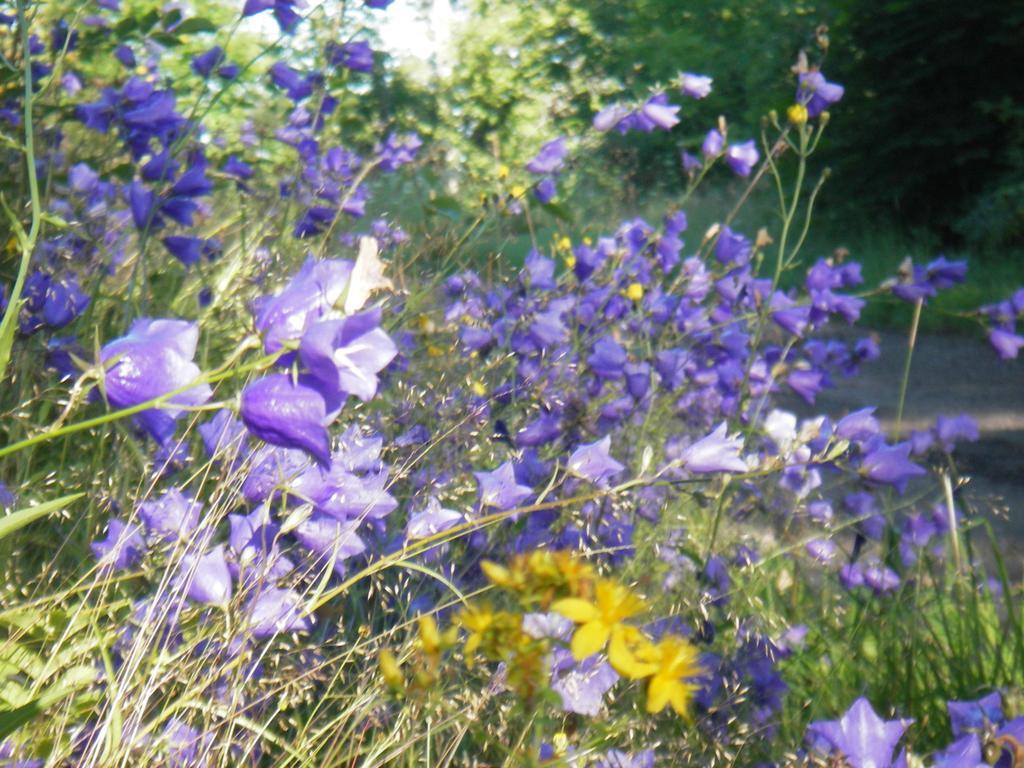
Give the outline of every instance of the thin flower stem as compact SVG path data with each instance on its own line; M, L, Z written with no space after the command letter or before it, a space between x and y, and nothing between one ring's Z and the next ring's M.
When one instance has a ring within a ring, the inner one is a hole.
M706 570L709 561L713 553L721 520L724 510L729 480L728 475L725 475L725 482L718 500L713 521L711 533L703 561L703 570Z
M26 18L27 0L17 0L17 16L20 33L24 68L24 149L27 177L30 195L31 221L28 235L20 230L21 259L9 302L0 322L0 381L4 377L10 354L14 332L13 325L16 321L22 303L21 296L41 224L41 207L34 149L33 90L28 22Z
M217 383L270 365L279 357L280 353L275 353L247 365L221 372L201 375L188 384L136 405L55 429L50 429L33 436L0 448L0 458L20 451L32 446L74 433L117 421L153 408L159 408L168 404L171 398L184 393L198 385ZM183 407L173 403L174 409Z
M915 304L914 312L908 339L908 345L900 387L893 433L894 439L898 441L900 437L905 403L908 386L913 354L916 344L917 335L923 306L923 299L918 299Z

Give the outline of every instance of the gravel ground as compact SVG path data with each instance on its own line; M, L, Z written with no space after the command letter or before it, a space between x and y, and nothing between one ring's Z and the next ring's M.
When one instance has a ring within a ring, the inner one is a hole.
M968 482L960 493L976 513L991 520L1011 570L1016 574L1024 573L1024 358L1006 362L1000 360L985 339L960 336L922 335L917 339L903 419L903 433L932 426L937 416L966 413L978 420L980 435L978 442L961 444L954 455L959 469ZM892 430L906 350L907 335L884 331L879 336L882 358L864 368L857 378L837 381L837 388L820 393L814 409L791 403L801 413L826 413L836 416L870 405L878 406L876 413L885 427Z

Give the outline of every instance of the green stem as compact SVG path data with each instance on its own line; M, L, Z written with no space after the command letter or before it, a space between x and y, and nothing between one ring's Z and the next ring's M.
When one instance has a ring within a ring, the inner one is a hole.
M915 304L914 312L908 340L908 345L900 387L893 436L895 440L899 440L910 373L913 354L916 345L916 341L923 305L923 299L918 299Z
M24 71L24 124L26 169L30 191L31 221L28 237L20 238L22 251L19 267L8 305L0 322L0 379L3 379L10 354L10 345L13 341L13 325L17 319L21 304L21 295L41 224L41 209L34 151L34 129L32 113L33 99L31 62L28 24L25 16L26 0L17 0L18 25L20 30Z
M52 429L0 448L0 458L15 453L32 446L81 431L117 421L152 408L158 408L165 405L174 397L204 383L212 384L232 378L238 375L262 368L276 360L280 353L275 353L243 366L220 372L214 372L202 375L188 384L142 403L56 429ZM174 408L183 407L173 403Z
M724 484L717 504L710 537L708 543L703 563L703 570L706 570L710 558L713 554L718 532L726 501L729 476L725 474L724 479Z

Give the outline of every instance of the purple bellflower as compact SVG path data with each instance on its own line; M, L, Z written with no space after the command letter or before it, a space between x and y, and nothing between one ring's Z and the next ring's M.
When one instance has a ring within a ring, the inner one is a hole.
M610 456L611 436L607 435L596 442L579 446L573 453L569 459L567 467L570 472L600 486L605 486L610 478L623 470L624 466Z
M380 328L381 309L374 309L336 320L325 320L312 324L301 338L300 357L318 386L324 387L325 400L332 401L341 393L354 395L365 402L373 398L379 385L377 376L397 355L398 349L386 332Z
M526 164L526 169L532 173L543 174L550 174L561 170L564 164L564 159L568 150L565 137L558 137L543 145L537 155Z
M181 320L141 318L135 321L126 336L106 344L101 350L100 357L106 368L104 378L104 390L108 401L117 408L129 408L180 389L185 390L169 398L167 405L198 406L210 399L212 391L208 384L202 383L187 387L200 376L200 369L193 361L197 346L199 330L197 324ZM166 407L146 410L135 416L140 424L160 443L166 442L173 433L176 419L183 413L181 408Z
M906 720L884 721L875 713L867 699L862 697L858 699L839 721L821 721L809 724L807 738L814 750L838 753L843 756L851 768L891 768L894 764L894 751L904 732L911 722Z
M351 262L342 260L316 261L309 258L282 291L275 295L263 297L255 301L253 306L256 329L263 335L265 351L269 353L280 350L286 341L299 339L311 324L329 312L342 297L348 285L353 266Z
M298 448L305 451L323 465L330 466L330 441L326 426L330 423L324 398L316 389L293 381L287 373L269 375L250 384L242 391L240 413L242 420L252 434L270 444L287 448Z
M298 593L291 589L269 588L259 593L252 601L249 607L249 627L253 636L258 639L265 639L284 632L308 631L312 625L310 618L303 615L303 601Z
M885 485L892 485L902 494L910 479L927 474L923 468L909 460L910 451L912 446L908 441L892 446L882 445L870 451L864 456L860 469L861 474L870 481Z
M533 491L530 487L519 484L516 479L512 461L507 461L491 472L478 472L474 473L479 485L479 491L480 501L483 506L494 507L500 511L504 511L517 507L528 498L533 495Z
M709 95L712 89L713 79L708 76L689 73L680 73L678 79L681 93L685 96L697 99L702 99Z
M743 177L749 176L754 166L758 163L760 156L753 139L742 143L730 145L726 151L725 157L726 162L736 175Z
M202 556L188 555L182 558L178 573L179 583L184 585L189 599L198 603L223 607L227 605L232 595L232 581L225 556L223 544L218 546Z
M828 82L818 70L800 74L796 95L796 102L806 106L808 117L817 117L830 106L840 100L845 92L843 86Z
M951 724L951 729L954 737L972 731L981 731L989 725L1001 723L1004 719L1001 695L996 691L979 699L971 701L947 701L947 710Z
M177 541L185 541L198 526L203 504L199 502L175 488L171 488L159 498L143 502L138 506L138 516L142 521L149 540L170 543Z
M140 527L136 525L129 525L113 517L108 521L106 538L89 544L95 558L103 564L107 564L117 570L128 568L138 564L141 560L145 550L145 543L142 537Z
M684 468L695 473L746 472L749 468L739 454L743 446L742 437L736 436L731 438L726 435L727 425L723 421L712 433L688 446L680 455L680 460Z
M374 65L373 50L367 41L361 40L355 40L340 46L332 46L329 51L331 63L337 66L342 66L353 71L365 73L371 73Z

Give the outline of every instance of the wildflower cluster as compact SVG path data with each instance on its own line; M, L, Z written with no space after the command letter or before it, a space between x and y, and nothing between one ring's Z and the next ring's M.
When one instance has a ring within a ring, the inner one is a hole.
M950 414L905 435L866 407L841 414L813 413L820 392L843 385L881 354L875 335L855 328L869 298L892 297L916 308L966 280L967 263L939 256L868 287L860 265L843 251L803 261L815 196L802 184L843 89L802 60L784 125L773 112L759 138L739 140L725 118L691 131L679 150L687 188L662 215L541 237L532 223L573 186L576 160L607 132L672 131L688 117L670 95L709 99L713 79L688 72L636 102L599 109L585 137L550 137L525 164L499 172L500 190L458 236L409 235L378 192L387 174L416 171L421 138L390 125L349 136L338 113L364 93L380 63L360 22L390 0L306 7L292 0L248 0L225 29L174 4L148 14L104 0L49 25L47 15L0 14L5 63L0 122L23 137L4 144L11 190L29 190L27 206L3 205L9 227L0 290L3 429L0 539L84 498L82 517L50 518L71 554L40 540L53 571L12 549L10 596L20 604L1 613L4 723L31 723L34 713L61 712L42 730L4 730L0 759L19 764L255 765L300 762L384 764L423 741L428 758L441 742L453 765L503 761L517 733L519 753L567 765L768 764L905 765L904 720L882 721L862 698L840 720L805 724L866 687L857 681L818 703L790 695L798 681L845 667L839 637L913 602L937 647L954 645L944 609L953 593L994 627L1006 616L1017 657L998 644L958 690L926 690L928 703L1000 687L1008 697L948 704L955 742L931 758L935 766L1017 765L1024 737L1008 696L1024 672L1024 641L1009 579L988 580L964 534L979 518L965 503L953 453L980 433L969 414ZM765 178L779 190L780 223L753 233L727 211L704 232L691 233L687 206L722 165L747 194ZM1021 291L976 313L1001 358L1017 356ZM474 231L507 226L531 242L522 263L466 245ZM282 37L253 56L237 39L253 16L272 20ZM313 24L326 6L339 15L329 35ZM214 106L236 99L231 119L215 120ZM39 623L24 618L40 606L58 606Z

